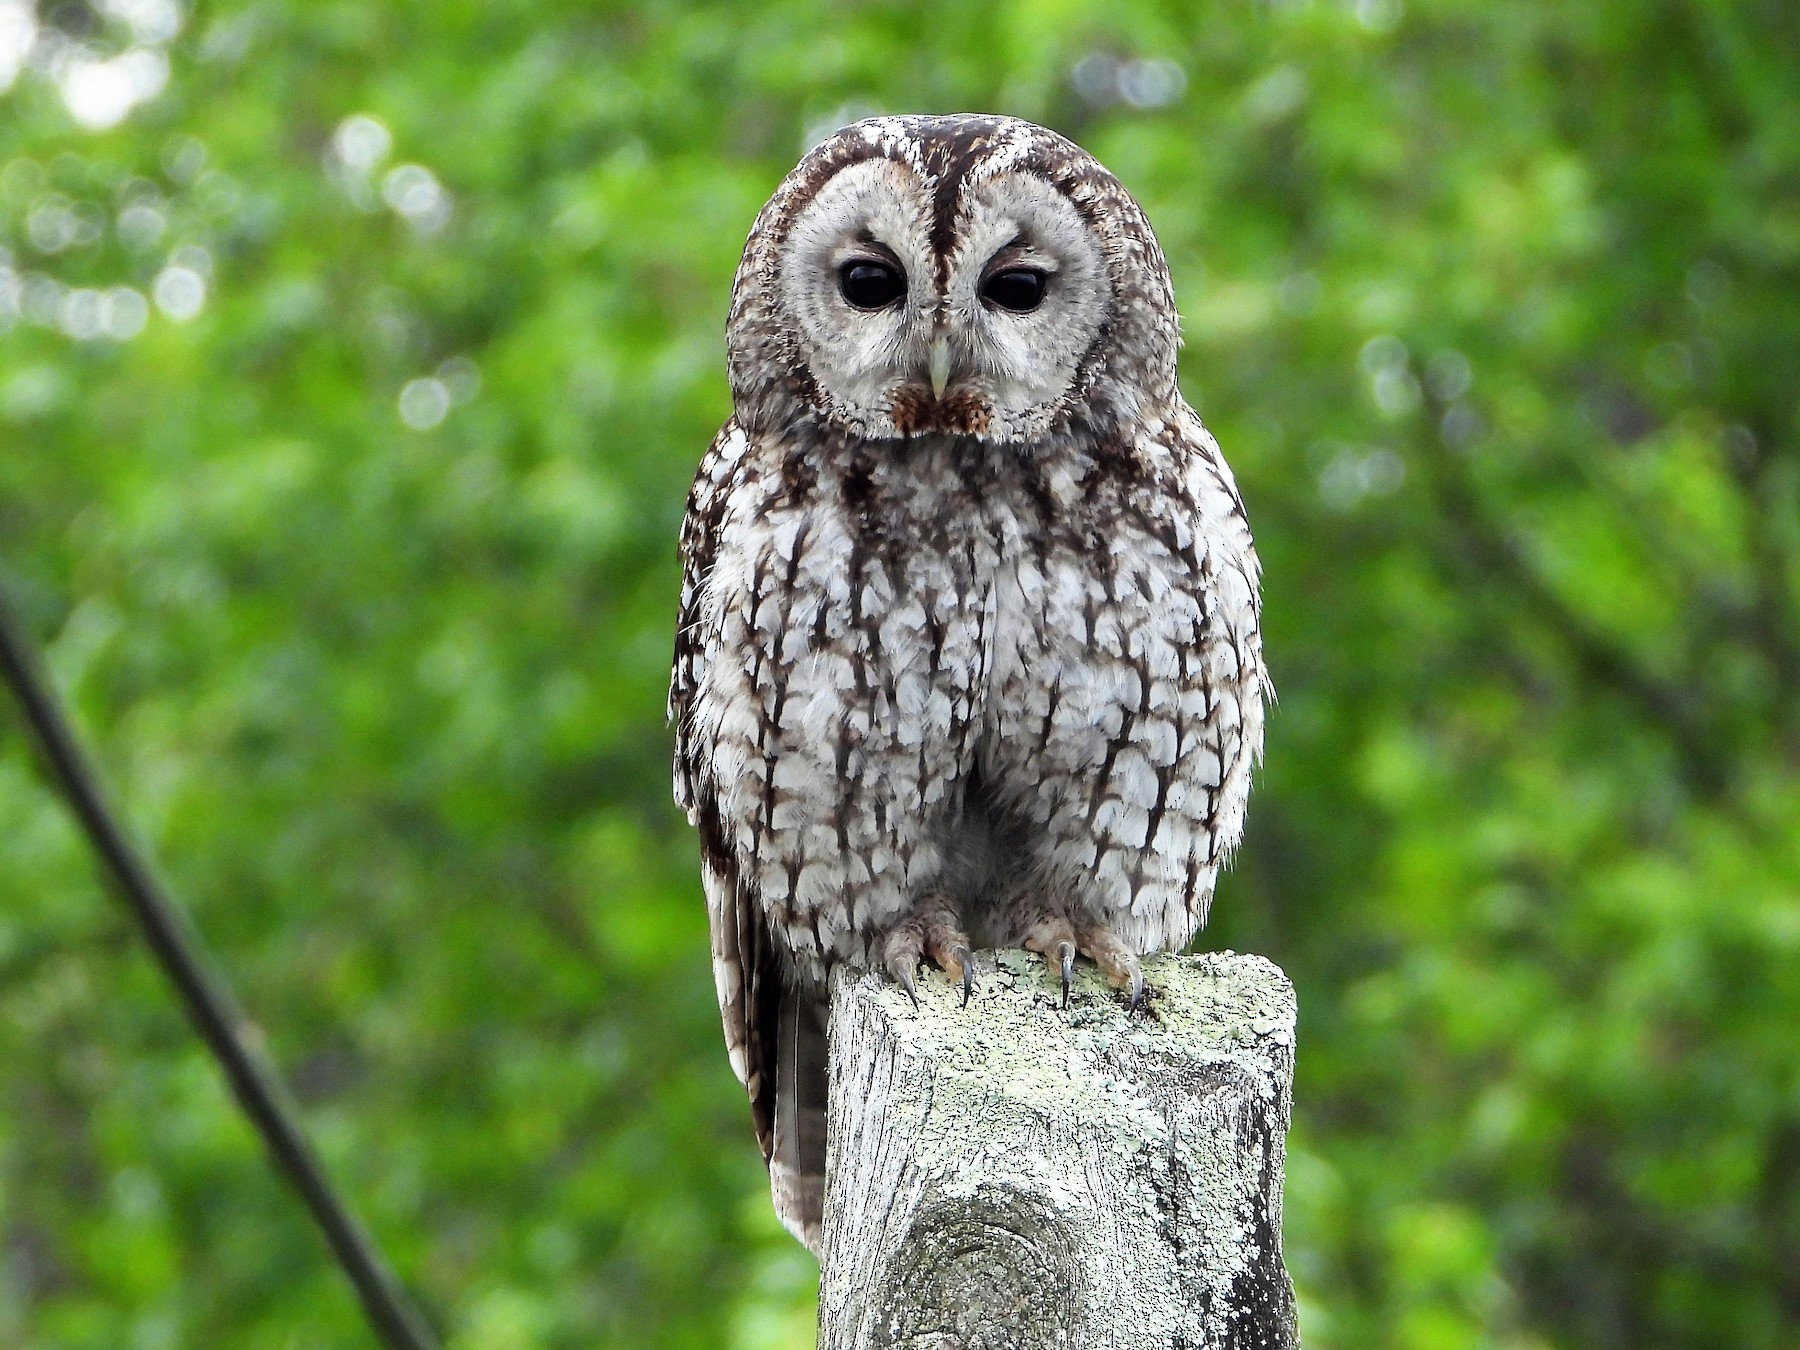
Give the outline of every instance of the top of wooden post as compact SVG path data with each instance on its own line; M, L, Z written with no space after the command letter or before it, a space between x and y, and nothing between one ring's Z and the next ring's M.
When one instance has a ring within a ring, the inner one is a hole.
M1062 1009L1060 983L1035 955L982 953L979 990L966 1008L960 990L935 971L921 972L916 1007L903 989L879 974L844 972L833 983L831 1116L821 1299L823 1347L1155 1347L1294 1346L1293 1294L1280 1258L1280 1195L1295 1040L1296 1007L1292 986L1272 962L1228 952L1147 960L1149 1004L1135 1011L1091 969L1078 970L1070 1008Z

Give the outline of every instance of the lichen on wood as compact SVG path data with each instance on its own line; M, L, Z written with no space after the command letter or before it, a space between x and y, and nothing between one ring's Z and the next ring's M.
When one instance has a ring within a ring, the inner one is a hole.
M1291 1099L1296 1004L1286 976L1265 959L1228 953L1156 959L1145 964L1154 993L1147 1007L1134 1011L1092 971L1078 972L1070 1008L1060 1007L1060 986L1035 956L985 953L980 990L965 1008L959 990L933 972L920 980L918 1005L883 976L840 972L832 984L830 1136L821 1291L821 1348L903 1347L907 1350L1137 1350L1288 1349L1298 1345L1292 1289L1280 1256L1281 1186Z

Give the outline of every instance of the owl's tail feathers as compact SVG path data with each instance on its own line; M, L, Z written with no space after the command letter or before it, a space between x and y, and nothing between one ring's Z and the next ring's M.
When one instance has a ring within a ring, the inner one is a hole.
M825 1006L792 991L784 991L780 1010L776 1060L776 1097L773 1147L769 1165L773 1203L779 1219L794 1236L816 1254L820 1248L826 1155L828 1063Z

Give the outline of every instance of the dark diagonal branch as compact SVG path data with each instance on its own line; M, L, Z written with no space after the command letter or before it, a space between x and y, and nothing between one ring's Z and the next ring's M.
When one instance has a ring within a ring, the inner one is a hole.
M1440 452L1434 455L1440 505L1455 534L1483 569L1504 579L1537 618L1563 645L1586 680L1612 689L1631 702L1668 735L1684 765L1688 779L1701 795L1715 799L1726 789L1729 777L1728 748L1720 742L1685 688L1657 677L1580 617L1542 577L1514 540L1488 518L1473 490L1460 477L1456 465Z
M288 1095L274 1069L251 1049L243 1033L245 1020L181 911L167 895L115 816L26 635L0 596L0 673L13 691L36 742L46 770L80 824L109 877L176 990L193 1025L223 1069L233 1094L261 1137L273 1161L299 1193L359 1297L369 1322L389 1350L435 1350L436 1340L373 1243L333 1189L299 1125Z

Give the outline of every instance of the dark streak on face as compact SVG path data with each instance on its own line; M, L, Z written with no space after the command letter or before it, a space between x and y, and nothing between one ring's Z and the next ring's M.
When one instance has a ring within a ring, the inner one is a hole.
M932 181L932 215L930 242L937 273L937 284L940 295L947 287L949 261L956 244L956 206L969 171L987 155L996 137L1003 132L1003 124L992 119L971 118L953 125L947 132L924 142L924 167Z

